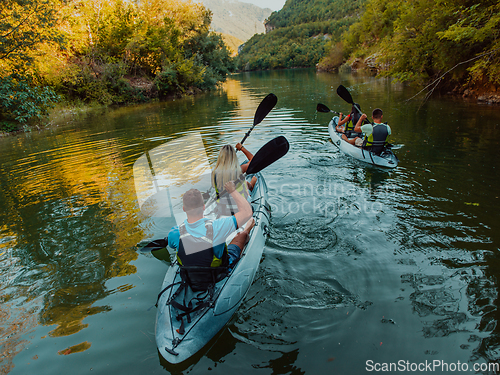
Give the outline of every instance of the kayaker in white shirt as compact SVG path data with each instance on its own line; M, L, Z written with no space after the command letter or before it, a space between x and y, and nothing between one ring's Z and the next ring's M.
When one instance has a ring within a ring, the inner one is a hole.
M382 125L387 128L387 136L391 135L391 128L386 124L382 122L383 115L383 111L379 108L373 109L372 115L373 125L369 123L364 125L361 125L367 117L367 114L362 114L355 128L355 132L361 132L364 134L364 138L358 137L354 138L354 142L349 142L359 147L363 146L364 139L369 140L371 134L372 136L374 126Z

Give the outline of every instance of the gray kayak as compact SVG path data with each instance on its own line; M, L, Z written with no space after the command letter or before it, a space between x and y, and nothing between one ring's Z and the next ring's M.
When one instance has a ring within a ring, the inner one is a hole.
M165 360L172 364L177 364L186 360L202 349L229 321L244 299L253 281L261 259L270 220L270 207L267 202L267 187L264 179L261 174L257 173L258 179L250 197L255 225L250 234L249 241L243 251L239 261L229 275L216 283L211 297L206 296L207 292L194 292L188 287L176 297L176 292L181 281L179 265L175 262L170 266L165 276L157 306L156 325L155 329L156 343L159 351ZM186 301L203 302L203 296L210 299L208 305L190 314L189 319L183 318L183 328L177 317L182 311L171 303L172 299L180 304L186 304ZM211 207L207 205L206 212L212 212Z
M398 159L393 152L389 149L384 150L379 156L367 150L365 150L360 147L353 145L342 139L342 133L336 132L339 116L333 117L328 126L328 130L333 143L344 153L351 156L356 159L366 163L382 167L391 168L397 167L398 163Z

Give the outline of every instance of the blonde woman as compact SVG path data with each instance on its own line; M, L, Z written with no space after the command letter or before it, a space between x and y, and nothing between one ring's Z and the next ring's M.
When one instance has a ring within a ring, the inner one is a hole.
M231 215L235 213L237 208L233 203L229 194L225 191L224 186L228 181L234 181L236 187L236 191L246 198L248 198L248 189L252 190L257 180L255 175L250 182L245 183L245 179L244 175L253 157L252 153L238 142L236 149L241 150L248 159L247 163L240 165L237 157L235 148L230 145L226 145L222 147L219 153L217 161L211 177L211 181L216 193L216 199L218 203L219 211L221 215Z

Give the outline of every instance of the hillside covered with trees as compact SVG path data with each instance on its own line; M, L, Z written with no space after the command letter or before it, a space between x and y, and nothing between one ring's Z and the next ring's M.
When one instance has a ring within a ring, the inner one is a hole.
M500 88L500 1L496 0L473 1L467 0L422 0L414 2L403 2L395 0L367 0L366 9L357 23L353 24L343 37L341 47L344 58L352 62L356 59L362 63L370 60L378 72L402 80L418 81L425 84L430 84L430 89L453 90L466 96L484 92L494 92Z
M240 69L250 70L301 67L314 67L339 40L343 32L347 30L351 24L355 22L360 13L365 0L288 0L280 11L272 13L266 23L267 33L254 35L250 40L246 42L236 61Z
M110 104L137 102L195 91L212 89L234 69L234 63L220 35L210 32L211 12L199 4L189 1L167 0L1 0L0 8L0 130L13 130L21 126L26 126L47 113L48 109L57 101Z

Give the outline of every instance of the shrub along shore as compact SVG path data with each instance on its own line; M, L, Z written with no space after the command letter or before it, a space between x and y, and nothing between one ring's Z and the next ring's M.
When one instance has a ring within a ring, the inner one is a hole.
M214 89L236 66L221 36L210 31L211 12L199 4L189 1L154 0L131 2L124 0L8 0L0 3L0 27L2 31L0 38L0 130L6 132L40 127L47 123L49 111L58 103L62 108L118 105L144 102L181 96Z

